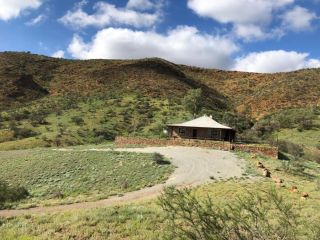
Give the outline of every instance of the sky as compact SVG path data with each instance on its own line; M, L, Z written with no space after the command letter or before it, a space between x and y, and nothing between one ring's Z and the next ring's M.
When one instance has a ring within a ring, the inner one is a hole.
M320 67L320 0L105 0L101 1L85 0L0 0L0 51L25 51L59 58L78 59L137 59L149 57L159 57L178 64L183 64L207 68L267 73L291 71L306 68L315 68Z

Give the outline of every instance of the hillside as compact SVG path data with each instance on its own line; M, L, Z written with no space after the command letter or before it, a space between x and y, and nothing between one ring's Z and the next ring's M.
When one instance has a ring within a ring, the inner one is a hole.
M129 94L137 94L154 98L169 99L177 100L184 96L187 91L192 88L202 88L208 104L218 107L226 107L226 98L220 94L213 88L191 78L187 77L180 67L164 60L158 59L146 59L134 61L106 60L77 61L56 59L42 56L20 53L13 53L0 53L0 83L1 87L0 98L0 103L4 106L8 106L17 105L46 96L89 96L101 94L110 97L117 97Z
M52 96L67 96L71 95L84 96L95 94L104 94L118 96L128 93L135 93L155 98L174 99L180 99L191 88L203 88L208 104L218 107L225 107L230 104L237 112L244 113L255 118L260 118L271 113L282 109L296 107L315 106L320 104L320 69L309 69L288 73L266 74L247 73L205 69L178 65L159 59L127 60L102 60L76 61L57 59L23 53L7 53L0 53L0 101L2 108L9 105L23 103L37 99L47 95Z
M184 66L183 69L187 76L192 77L212 88L217 89L231 101L237 112L247 114L254 118L259 119L274 112L288 108L296 108L303 107L320 106L320 69L309 69L286 73L265 74L237 72L203 69Z
M166 123L190 119L191 115L183 108L182 99L190 89L202 88L204 107L202 113L214 115L217 120L236 128L239 134L250 128L258 121L265 121L262 125L267 126L269 121L263 120L269 116L283 112L287 109L298 108L310 108L320 105L320 69L309 69L289 73L265 74L234 72L177 65L161 59L123 60L90 60L84 61L59 59L25 53L5 52L0 54L0 149L29 148L39 146L59 146L102 142L113 139L116 135L141 135L151 137L160 137ZM266 132L260 127L262 135ZM297 124L301 122L297 116ZM311 131L318 131L318 127Z

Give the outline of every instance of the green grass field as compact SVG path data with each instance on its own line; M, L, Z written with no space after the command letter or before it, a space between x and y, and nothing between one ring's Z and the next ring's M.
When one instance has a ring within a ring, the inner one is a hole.
M59 151L43 149L36 149L34 150L25 150L1 152L0 157L0 180L6 181L12 185L17 185L25 187L31 194L31 198L19 204L20 207L26 207L30 204L34 205L39 204L49 204L68 203L79 201L94 200L144 188L165 181L172 171L174 167L170 165L158 165L153 161L152 154L131 153L110 151L106 152L63 151Z
M82 210L74 212L30 216L30 215L0 220L0 236L5 240L39 240L50 239L54 240L63 239L92 239L96 240L109 239L115 240L126 239L163 239L166 229L167 222L161 209L157 204L157 200L152 200L129 205L104 208L93 210ZM315 222L320 220L320 186L318 181L320 174L320 165L316 163L307 161L301 164L299 172L297 166L286 167L285 162L239 152L238 155L246 160L253 175L262 175L256 166L257 161L261 161L271 172L273 177L284 179L283 187L276 186L272 179L264 178L243 179L243 180L230 179L225 181L220 181L216 180L211 183L199 187L193 190L199 198L204 198L208 196L219 205L224 205L233 201L238 197L250 191L266 192L270 188L275 187L285 199L291 203L299 214L301 222L306 220ZM301 200L301 192L308 192L310 196L307 200ZM300 229L302 237L298 239L309 239L303 229ZM291 186L297 186L299 193L294 193L290 192Z

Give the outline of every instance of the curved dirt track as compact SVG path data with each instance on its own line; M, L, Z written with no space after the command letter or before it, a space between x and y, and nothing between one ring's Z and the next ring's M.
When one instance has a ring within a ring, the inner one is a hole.
M6 210L0 211L0 216L5 217L9 217L28 214L52 213L85 209L89 209L108 206L124 204L140 200L144 200L156 197L160 194L165 186L175 185L179 187L196 186L210 181L210 177L212 176L217 179L226 179L232 177L241 177L244 162L236 157L233 153L230 152L214 150L189 147L149 147L147 148L114 149L117 151L124 151L133 152L152 153L157 152L170 159L171 163L177 167L165 184L161 184L151 187L128 193L121 197L116 196L106 199L93 202L86 202L64 205L45 207L39 207L22 210ZM79 150L82 151L113 151L110 149L89 149L87 150ZM72 151L74 150L61 149L61 151Z

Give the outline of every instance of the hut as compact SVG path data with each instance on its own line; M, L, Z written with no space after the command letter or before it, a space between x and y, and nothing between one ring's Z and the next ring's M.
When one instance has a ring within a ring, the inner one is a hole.
M193 120L182 123L176 124L167 124L168 130L168 134L170 138L177 139L175 138L182 139L198 139L205 140L226 141L233 142L235 139L235 135L236 131L230 127L221 124L212 119L212 116L208 116L204 115L204 116L197 118Z

